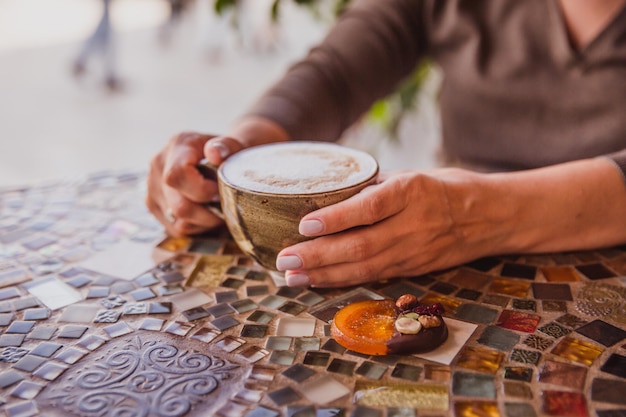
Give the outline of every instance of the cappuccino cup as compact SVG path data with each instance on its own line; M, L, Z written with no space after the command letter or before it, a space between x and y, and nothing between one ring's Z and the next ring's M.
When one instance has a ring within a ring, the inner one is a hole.
M296 141L275 143L247 148L229 157L217 169L202 161L198 167L205 177L216 177L220 196L219 205L209 204L208 208L224 220L234 240L241 250L266 269L275 271L277 254L284 248L309 239L299 233L298 229L301 218L312 211L340 202L360 192L363 188L375 183L379 168L376 159L366 152L333 143Z

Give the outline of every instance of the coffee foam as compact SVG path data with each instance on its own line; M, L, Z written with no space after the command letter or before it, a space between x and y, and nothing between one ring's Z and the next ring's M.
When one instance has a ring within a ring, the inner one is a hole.
M377 172L377 163L372 156L362 151L330 143L318 142L289 142L258 146L246 149L230 157L221 167L222 178L228 183L238 188L259 192L283 194L308 194L324 192L345 188L358 184L372 177Z

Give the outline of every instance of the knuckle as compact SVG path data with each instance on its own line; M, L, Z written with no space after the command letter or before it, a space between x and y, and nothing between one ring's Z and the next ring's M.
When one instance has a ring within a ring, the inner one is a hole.
M353 236L348 242L346 249L346 254L349 259L358 261L365 259L369 256L370 250L370 246L369 241L362 236Z
M191 212L190 206L185 200L179 200L170 204L169 208L174 216L178 219L184 219L189 217ZM179 222L180 224L184 224L183 222Z
M357 277L360 282L371 281L376 277L377 272L377 268L372 263L368 262L363 262L355 265L354 272L355 277Z
M373 193L363 200L362 209L365 219L368 224L372 224L377 222L381 218L386 202L382 195Z

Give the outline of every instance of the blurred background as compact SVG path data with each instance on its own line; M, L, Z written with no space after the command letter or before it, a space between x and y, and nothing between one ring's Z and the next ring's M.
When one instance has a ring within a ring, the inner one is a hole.
M219 16L215 13L215 0L185 0L182 7L173 0L0 0L0 187L28 185L47 181L70 179L96 172L115 170L146 171L151 157L177 132L185 130L219 133L225 130L271 82L324 35L333 20L326 15L288 1L282 1L278 23L271 22L272 0L240 0L236 15L231 9ZM374 152L384 169L432 167L438 134L435 99L438 81L435 73L420 94L416 113L403 119L398 138L393 139L373 123L364 122L345 135L344 142ZM108 1L110 30L108 48L103 48L103 10Z

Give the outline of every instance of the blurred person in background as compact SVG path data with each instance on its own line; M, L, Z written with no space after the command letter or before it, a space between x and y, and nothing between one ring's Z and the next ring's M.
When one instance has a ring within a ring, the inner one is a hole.
M319 45L311 50L305 59L295 64L223 136L188 132L174 136L152 160L148 180L147 206L169 233L176 236L200 233L219 226L220 221L202 206L217 195L216 183L201 176L195 165L205 157L216 166L240 149L272 142L295 140L337 140L375 101L393 92L424 57L433 60L444 74L439 103L441 115L443 163L449 168L382 173L378 184L345 201L307 214L300 222L300 233L314 239L283 249L275 263L290 286L344 286L402 276L414 276L451 267L491 255L573 251L615 246L626 242L626 0L465 1L460 0L356 0Z
M74 61L73 68L73 74L77 77L81 77L87 72L87 63L94 54L98 53L102 56L103 63L104 79L105 85L109 91L116 92L122 90L122 84L116 72L115 61L115 54L112 36L112 29L110 15L111 0L102 0L102 14L98 24L95 30L84 43L78 55Z

